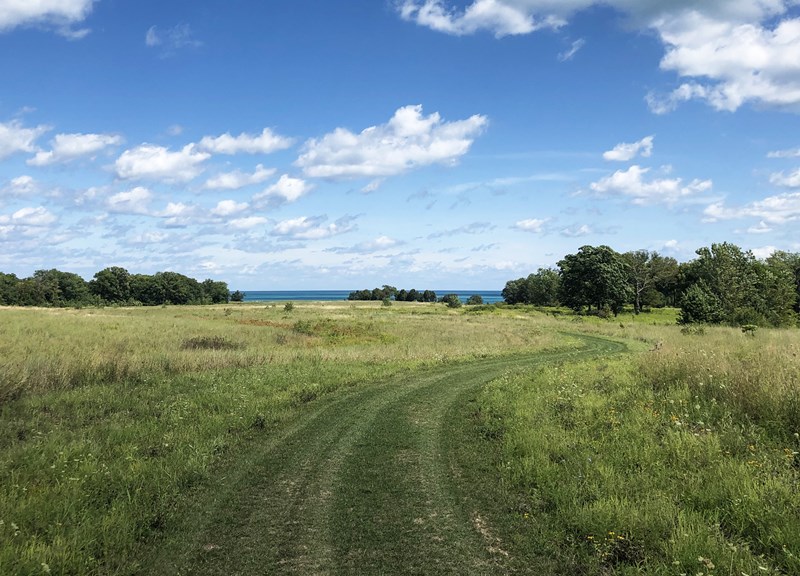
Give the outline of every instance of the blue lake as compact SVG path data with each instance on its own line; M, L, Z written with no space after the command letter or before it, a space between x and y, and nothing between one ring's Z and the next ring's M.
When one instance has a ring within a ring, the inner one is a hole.
M244 302L253 302L266 301L270 302L281 301L340 301L347 300L351 290L310 290L308 291L243 291L245 295ZM500 290L435 290L437 297L453 293L458 295L461 300L465 302L471 295L480 295L485 303L503 302Z

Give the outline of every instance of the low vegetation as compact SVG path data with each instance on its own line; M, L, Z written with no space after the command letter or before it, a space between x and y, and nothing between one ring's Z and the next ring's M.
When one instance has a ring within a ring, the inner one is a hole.
M459 482L465 492L453 502L485 502L478 517L468 510L464 534L488 541L482 573L503 573L508 567L522 573L787 574L800 572L797 510L800 392L797 368L800 334L791 330L706 327L683 331L674 308L621 314L612 320L574 315L565 309L479 304L454 309L437 303L396 303L388 308L377 302L74 309L0 308L0 573L131 574L150 571L145 560L166 541L197 545L203 563L219 543L182 538L187 526L211 521L201 510L220 505L214 496L221 490L246 491L254 455L338 401L358 419L358 398L384 408L376 422L405 422L411 432L393 436L398 460L390 461L392 474L404 474L412 437L433 454L440 453L420 431L438 429L412 409L403 419L386 409L404 406L403 395L432 411L429 394L446 395L434 382L448 382L447 402L458 402L447 435L448 453L462 454ZM411 500L395 507L383 487L368 497L396 516L398 535L354 532L331 518L310 529L346 534L357 546L398 552L396 542L427 522L405 524L398 511L419 514ZM331 509L361 514L349 499L366 493L354 485L340 487ZM286 446L263 461L290 468L293 450ZM468 398L449 388L470 377L477 386ZM597 343L598 360L576 355L588 338ZM411 565L421 567L438 553L421 546ZM275 509L275 514L305 535L290 510ZM347 473L332 478L322 465L318 482L347 482ZM361 456L383 444L359 444L344 432ZM359 568L343 548L342 571ZM232 518L216 532L230 531L242 518ZM408 476L398 486L414 487L416 480ZM374 520L367 509L357 525ZM480 388L479 372L492 381ZM627 345L631 353L612 356ZM373 482L362 473L357 482Z
M700 334L658 330L650 335L660 338L650 351L636 356L541 368L533 373L509 375L485 387L478 400L476 434L497 447L496 457L507 499L515 503L521 546L547 566L546 573L617 574L795 574L800 573L800 495L797 490L800 473L800 374L796 369L800 343L797 332L761 332L753 339L738 330L719 328Z

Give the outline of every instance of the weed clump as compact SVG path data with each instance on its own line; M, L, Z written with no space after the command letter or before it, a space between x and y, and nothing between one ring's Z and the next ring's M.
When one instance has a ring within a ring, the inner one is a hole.
M244 348L243 344L237 343L220 336L200 336L187 339L183 341L181 348L185 350L235 350Z

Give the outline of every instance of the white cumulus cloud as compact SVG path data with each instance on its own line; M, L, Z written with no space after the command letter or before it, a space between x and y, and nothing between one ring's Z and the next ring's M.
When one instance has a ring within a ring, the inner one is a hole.
M621 143L615 146L612 150L604 152L603 158L608 161L619 161L624 162L629 161L640 155L643 157L650 157L652 154L654 136L650 135L637 142L631 143Z
M710 221L738 219L751 217L761 219L761 227L771 224L786 224L792 222L800 221L800 191L772 196L738 207L728 207L722 202L717 202L710 205L704 211L706 221Z
M133 149L127 150L117 159L115 166L118 177L122 179L143 179L158 180L168 182L187 182L198 176L203 170L202 164L209 158L210 154L198 151L193 143L188 145L178 152L173 152L164 147L148 144L143 144Z
M28 207L22 208L13 213L6 221L11 224L15 225L33 227L42 227L47 226L53 223L57 220L56 216L49 212L46 208L40 206L38 207Z
M11 196L27 196L32 195L40 191L40 185L34 178L28 175L23 175L11 179L7 185L0 189L0 196L6 195Z
M800 168L788 174L782 172L771 174L770 181L773 185L790 188L800 188Z
M424 117L421 105L401 107L386 124L369 127L356 134L341 127L319 139L312 139L305 143L303 152L296 162L306 175L312 177L332 178L379 177L396 175L423 166L434 164L453 164L468 151L474 140L489 123L485 116L475 115L465 120L445 122L437 112Z
M34 152L37 150L35 141L43 134L50 130L50 127L42 125L32 128L25 127L18 121L14 120L7 123L0 122L0 160L19 152Z
M535 233L539 233L543 232L545 226L549 221L549 219L525 219L515 223L514 228L527 232Z
M633 165L628 170L619 170L612 175L590 184L591 190L596 194L602 196L611 196L616 195L631 199L634 204L643 205L660 203L673 204L681 200L709 191L712 187L712 180L702 180L696 179L685 185L681 178L645 180L645 175L649 172L650 168L643 168L637 165Z
M279 205L294 202L311 190L313 186L304 180L288 176L285 174L280 177L279 181L260 193L254 195L253 200L257 205Z
M97 153L108 147L121 144L123 140L120 136L105 134L57 134L51 141L51 151L38 151L34 158L27 160L28 164L34 166L43 166L56 163L67 162L85 156L89 156Z
M147 188L141 187L136 187L129 191L121 192L113 195L107 200L106 205L110 212L126 214L135 214L146 215L150 213L149 204L153 197L152 193Z
M211 212L215 216L225 217L241 213L246 210L249 206L247 203L240 203L233 200L221 200Z
M236 136L226 133L217 137L206 136L202 138L199 144L199 148L208 152L219 154L234 155L239 153L258 154L268 154L288 148L294 143L292 139L273 133L269 128L265 128L261 134L253 135L245 133Z
M353 230L355 226L350 218L344 218L330 224L325 224L327 218L323 217L303 217L282 221L277 224L270 234L286 239L301 240L318 240L342 234Z
M95 0L1 0L0 5L0 31L6 31L22 25L41 24L53 26L68 37L80 37L86 34L85 30L72 31L70 26L85 19L91 11Z
M204 188L216 190L236 190L251 185L260 184L264 182L268 179L275 173L275 169L268 169L259 163L253 173L246 173L238 170L226 173L221 173L211 178L204 183Z
M782 107L800 105L800 20L790 12L797 4L796 0L674 0L471 0L465 3L452 0L404 0L397 6L400 16L419 25L453 35L471 34L483 30L500 37L512 34L527 34L543 28L557 28L567 23L578 12L597 6L607 6L627 15L630 25L656 32L664 47L665 53L660 65L663 70L670 71L687 80L668 95L651 94L648 98L652 111L666 113L682 102L693 99L702 99L718 110L734 110L746 103Z

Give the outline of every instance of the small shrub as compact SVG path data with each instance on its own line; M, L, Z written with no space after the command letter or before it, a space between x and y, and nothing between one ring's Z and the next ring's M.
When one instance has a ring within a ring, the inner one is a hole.
M289 301L291 302L287 302L284 307L284 312L290 313L291 312L294 310L294 306L293 302Z
M387 298L383 298L382 302L382 306L387 307L391 306L392 304L392 302L390 298L386 297Z
M744 334L750 336L755 336L755 333L758 326L754 324L746 324L741 326L741 329Z
M698 324L686 324L681 329L681 334L686 335L705 335L705 326Z
M223 337L219 336L201 336L197 337L191 338L183 341L181 348L185 350L199 350L203 349L208 350L233 350L243 348L243 345L230 341Z
M447 294L440 299L440 302L447 304L448 307L453 308L458 308L462 306L462 303L460 299L457 294Z

